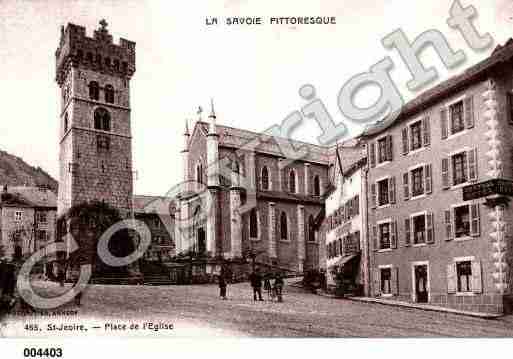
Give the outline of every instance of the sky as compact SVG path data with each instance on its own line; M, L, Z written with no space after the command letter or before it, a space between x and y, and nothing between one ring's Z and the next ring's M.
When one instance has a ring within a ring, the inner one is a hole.
M400 28L411 41L424 31L435 29L444 34L453 50L464 50L467 60L455 69L447 70L432 48L425 49L420 55L426 66L434 65L439 73L438 82L458 73L489 55L496 44L502 44L513 35L513 0L460 0L463 6L474 5L479 15L473 22L481 34L490 33L494 40L494 46L478 53L468 47L461 34L446 24L452 0L382 0L329 0L308 1L290 0L221 0L199 1L89 0L54 0L46 1L0 0L0 99L2 107L0 125L0 149L21 157L31 165L41 167L58 180L59 91L55 79L55 54L60 34L60 26L70 22L85 26L90 37L102 18L106 19L115 42L122 37L136 42L137 70L131 82L132 125L134 168L137 172L134 188L136 194L163 195L181 180L184 119L190 119L191 127L198 116L195 112L200 105L208 112L211 97L215 104L218 123L259 132L281 122L290 113L299 109L307 103L298 94L299 87L307 83L312 84L336 123L343 120L337 106L337 97L341 87L352 77L367 70L388 55L394 61L391 77L406 102L428 88L421 89L415 94L405 87L410 75L396 51L385 49L381 44L381 38ZM262 16L265 22L270 16L336 16L337 25L291 25L228 26L223 24L226 18L234 16ZM321 131L314 121L308 120L301 123L291 136L296 139L316 143ZM359 106L371 105L379 95L375 88L369 87L354 99ZM222 25L206 26L205 18L218 16ZM348 123L352 135L358 134L362 126Z

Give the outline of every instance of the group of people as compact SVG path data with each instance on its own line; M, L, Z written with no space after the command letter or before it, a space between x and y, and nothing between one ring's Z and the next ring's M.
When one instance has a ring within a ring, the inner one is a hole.
M249 279L253 292L253 297L254 301L265 301L262 297L262 286L267 293L268 299L272 301L276 300L279 302L283 301L282 292L283 294L284 280L280 273L276 273L275 275L268 273L264 275L261 274L259 269L257 268L250 274ZM218 277L218 282L220 290L220 296L223 300L227 300L227 280L222 271Z

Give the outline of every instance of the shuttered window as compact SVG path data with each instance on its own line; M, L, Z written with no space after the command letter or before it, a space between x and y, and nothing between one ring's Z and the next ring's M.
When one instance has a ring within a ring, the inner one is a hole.
M474 127L474 114L473 97L469 96L464 99L464 108L465 114L464 112L465 120L465 126L468 130L469 129Z
M441 135L442 140L443 139L446 139L448 136L448 113L447 108L442 108L440 112Z
M405 219L405 246L410 246L411 242L411 237L410 239L411 233L411 228L410 219L409 217Z
M403 176L403 185L404 195L404 199L407 200L409 199L409 195L410 191L409 186L409 173L404 173Z
M447 189L451 186L450 185L449 178L450 180L449 171L449 159L447 158L443 158L442 161L442 186L443 189Z
M429 146L430 144L430 137L431 139L430 130L430 119L429 117L425 117L422 121L423 129L423 145L425 146Z

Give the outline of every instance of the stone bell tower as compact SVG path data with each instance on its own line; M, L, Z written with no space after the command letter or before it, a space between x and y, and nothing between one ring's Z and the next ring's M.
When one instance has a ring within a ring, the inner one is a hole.
M94 31L93 37L87 37L85 27L70 24L62 28L59 46L56 52L56 81L60 88L61 100L59 145L60 177L58 200L58 213L62 214L72 206L82 202L95 200L107 203L118 209L124 217L130 215L133 207L132 203L133 187L131 126L130 113L130 81L135 71L135 43L121 38L119 44L115 44L107 29L107 22L102 20L98 29Z

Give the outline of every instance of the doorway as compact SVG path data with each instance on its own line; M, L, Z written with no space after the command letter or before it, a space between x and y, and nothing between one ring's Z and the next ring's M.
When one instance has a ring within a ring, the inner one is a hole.
M202 228L198 228L197 233L198 253L201 254L205 254L206 252L206 233L204 229Z
M414 283L414 301L420 303L428 303L429 299L429 295L428 270L428 264L414 264L413 269L414 279L413 277Z

